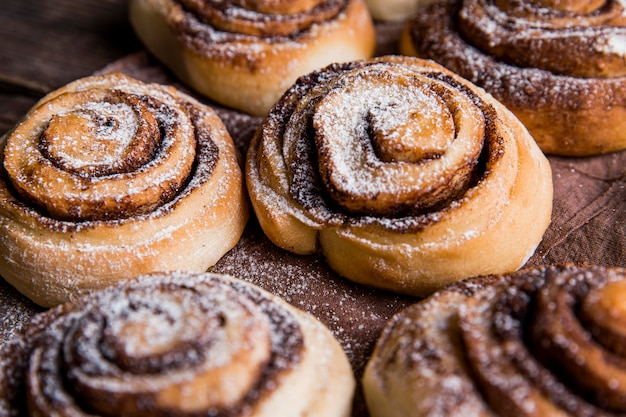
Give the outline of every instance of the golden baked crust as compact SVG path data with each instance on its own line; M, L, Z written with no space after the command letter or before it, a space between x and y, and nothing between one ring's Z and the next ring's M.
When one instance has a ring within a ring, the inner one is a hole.
M607 153L626 148L626 64L623 40L626 35L626 22L623 3L618 1L598 2L577 1L561 2L546 1L543 7L533 6L531 2L476 0L461 2L454 0L445 0L421 10L407 25L400 43L400 49L403 54L432 59L487 90L514 112L529 130L544 152L559 155L580 156Z
M349 416L355 383L351 368L345 354L331 332L312 316L251 284L225 275L176 272L148 274L98 291L33 317L24 330L5 345L0 353L0 415L76 416L111 415L137 416L190 415L345 417Z
M258 2L171 0L132 0L130 4L130 20L136 32L147 48L163 62L182 80L199 92L224 105L255 115L264 116L279 97L299 76L334 62L341 62L373 56L375 45L375 30L368 11L362 0L326 0Z
M233 142L221 121L211 109L170 87L143 83L121 74L110 74L77 80L43 98L2 141L3 170L0 185L0 275L24 294L42 306L52 306L69 300L84 292L108 285L120 279L158 270L186 269L204 271L236 244L247 221L248 209L242 175Z
M253 207L264 232L278 246L299 254L321 252L334 270L353 281L409 294L424 295L453 281L481 274L512 271L522 266L538 244L550 220L552 203L551 167L526 130L514 116L488 94L435 63L411 57L383 57L371 60L333 65L302 78L281 98L257 131L247 154L246 180Z
M505 276L480 277L457 283L404 310L392 318L382 333L366 368L363 381L367 404L372 416L446 416L469 415L477 416L586 415L622 415L626 409L624 390L624 314L623 299L626 289L626 269L591 266L559 265L524 270Z

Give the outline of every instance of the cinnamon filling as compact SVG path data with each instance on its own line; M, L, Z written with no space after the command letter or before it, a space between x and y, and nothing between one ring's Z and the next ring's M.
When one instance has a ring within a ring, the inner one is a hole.
M596 108L610 108L614 103L623 101L623 86L624 78L619 78L599 80L556 75L540 69L510 65L477 49L473 39L460 35L456 17L460 12L461 2L454 0L429 5L428 14L417 15L410 27L411 42L419 56L432 59L439 62L485 89L512 108L532 112L537 111L541 112L550 111L558 112L579 111Z
M482 393L492 408L501 415L550 415L564 411L576 415L593 415L604 412L623 413L626 409L626 358L611 346L624 345L621 333L623 325L606 323L607 314L615 320L622 316L623 308L615 302L624 291L624 281L611 282L606 273L582 271L566 267L548 269L541 279L529 279L521 275L508 286L491 295L469 301L469 308L462 313L460 324L470 366Z
M139 97L125 94L119 91L102 92L102 97L92 97L87 105L52 116L47 126L41 135L39 147L43 156L60 169L78 174L84 177L114 175L136 170L151 160L160 146L161 137L158 123L145 102Z
M179 0L182 7L194 16L199 22L221 32L259 37L290 37L307 30L314 25L333 19L343 10L346 2L339 0L292 0L256 1L244 0L227 2L219 1Z
M500 153L500 137L493 122L493 110L471 92L450 79L431 74L419 73L386 63L366 64L354 63L334 66L299 80L287 94L270 118L276 118L262 135L280 138L283 158L290 169L290 192L293 198L314 216L327 223L383 223L392 229L406 231L420 229L436 219L434 214L462 198L466 191L485 177L487 164Z
M25 388L31 411L47 416L56 413L76 415L86 413L105 416L126 415L238 415L272 392L280 381L280 375L299 364L304 346L304 340L296 318L255 289L233 282L225 282L215 276L176 274L170 277L156 273L135 285L107 290L73 306L68 311L58 310L52 311L51 321L31 336L27 354L30 359Z
M149 213L173 199L187 184L194 169L197 145L195 128L185 109L173 101L169 104L147 97L115 91L93 89L79 92L63 94L38 109L16 129L8 139L4 155L4 165L11 183L22 198L40 208L45 215L58 220L75 221L115 220Z
M584 324L598 342L615 354L621 356L626 356L626 305L624 302L626 295L626 282L622 281L608 283L603 287L591 290L583 301L581 306L580 317Z
M485 53L509 64L524 68L538 68L557 74L589 78L613 78L626 76L625 58L626 54L626 16L623 3L617 1L599 2L573 1L513 1L473 0L464 2L458 13L458 30L467 41Z

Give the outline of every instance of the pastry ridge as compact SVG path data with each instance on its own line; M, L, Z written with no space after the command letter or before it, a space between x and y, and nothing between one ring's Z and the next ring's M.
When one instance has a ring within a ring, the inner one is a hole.
M505 108L488 94L433 62L410 57L389 56L327 67L301 78L278 102L256 132L247 154L246 179L253 208L266 235L278 246L299 254L321 252L333 269L351 280L376 287L422 296L453 281L475 275L520 268L533 252L550 220L552 203L551 171L548 162L522 124Z
M130 4L130 20L139 37L150 51L154 54L182 80L197 91L219 103L256 116L264 116L279 97L299 76L331 63L371 57L375 48L375 33L373 23L363 0L329 0L290 2L273 2L267 5L260 5L253 2L195 2L191 0L132 0ZM286 13L291 7L295 7L296 13Z
M83 293L141 273L182 268L203 271L215 263L239 240L248 217L248 205L236 151L231 138L218 116L208 107L171 87L143 83L122 74L107 74L77 80L43 98L25 117L24 121L4 137L2 148L11 150L3 153L4 167L8 166L6 159L22 161L16 170L3 170L0 194L0 274L21 292L42 306L52 306L69 300ZM127 105L90 101L93 91L115 91L147 102L165 137L150 160L141 163L135 168L122 167L119 172L84 173L73 168L88 166L113 166L110 160L129 159L115 149L128 148L141 154L145 147L132 141L133 130L125 126L128 117L142 117L143 113L134 114ZM51 111L65 119L82 119L83 130L74 131L74 123L65 123L70 132L58 131L53 142L61 144L67 138L83 147L85 140L115 143L116 148L96 152L96 156L75 150L57 152L65 162L60 164L40 153L39 137L46 129ZM45 206L34 198L17 191L13 178L26 178L20 188L43 183ZM20 160L19 151L27 141L33 156ZM178 187L158 180L182 175ZM51 204L69 208L59 215L47 208ZM79 97L79 101L66 108L62 106L68 98ZM67 186L84 194L77 197L64 192ZM153 189L166 192L168 198L154 197ZM104 116L97 111L102 107L112 107ZM37 175L38 164L42 166L46 176ZM189 168L185 171L180 169L182 159ZM142 187L131 184L147 184L147 193ZM102 201L103 189L109 194Z
M625 119L626 66L620 40L626 35L626 24L623 4L618 1L609 1L598 6L597 2L548 2L542 8L529 2L495 2L488 0L474 0L462 3L455 0L446 0L426 7L408 21L400 40L400 53L434 60L485 89L508 107L526 126L545 153L569 156L584 156L610 153L626 148Z
M606 268L592 265L580 266L567 264L529 268L510 274L478 277L456 283L405 309L392 318L382 332L365 370L363 381L366 401L372 416L481 415L620 415L624 410L622 378L624 356L612 347L620 344L624 335L620 319L623 309L618 299L623 295L626 272L623 268ZM607 314L620 323L612 326L606 320Z
M350 413L355 382L347 357L331 332L315 318L256 286L227 275L174 271L148 274L110 286L34 316L25 328L5 345L0 353L0 415L123 415L207 415L288 416L300 415L345 417Z

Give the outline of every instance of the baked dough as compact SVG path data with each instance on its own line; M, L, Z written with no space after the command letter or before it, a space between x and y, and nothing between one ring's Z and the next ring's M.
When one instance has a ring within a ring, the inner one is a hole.
M278 1L256 0L227 1L171 0L131 0L130 5L130 20L137 34L149 50L186 83L200 93L224 105L258 116L264 116L284 91L300 76L331 63L370 57L375 51L375 30L364 0L284 0Z
M312 316L251 284L226 275L175 272L153 273L109 287L38 315L0 351L0 412L4 415L75 416L218 415L260 417L271 416L349 417L355 383L347 357L330 331Z
M475 278L457 283L402 311L391 319L382 333L366 368L363 380L366 401L372 417L462 416L548 416L621 415L626 411L624 372L625 338L623 298L626 294L626 269L591 266L557 265L524 270L508 275Z
M545 153L570 156L582 156L608 153L626 148L626 65L624 43L626 36L626 9L622 1L566 1L548 0L542 1L444 0L423 9L408 22L400 42L400 51L406 55L414 55L434 60L485 89L508 107L523 122Z
M547 160L522 124L503 106L483 91L435 63L411 57L390 57L328 66L302 78L282 97L256 132L247 155L246 180L253 207L265 234L278 246L298 254L321 252L333 269L350 280L376 287L422 296L453 281L481 274L512 271L520 268L534 251L550 221L552 202L551 170Z
M239 241L248 217L248 206L242 175L233 142L221 121L209 107L170 87L143 83L121 74L110 74L80 79L48 95L33 107L22 121L2 139L2 175L0 179L0 275L33 301L47 307L70 300L82 293L109 285L118 280L153 271L179 269L203 271L215 263Z

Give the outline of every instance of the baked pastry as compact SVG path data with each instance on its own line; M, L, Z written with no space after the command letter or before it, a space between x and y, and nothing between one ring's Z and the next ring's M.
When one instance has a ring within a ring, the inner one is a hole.
M548 162L522 124L503 106L480 89L433 62L410 57L389 56L326 67L299 79L273 108L252 139L247 156L246 180L253 207L265 234L278 246L298 254L321 252L333 269L350 280L376 287L422 296L453 281L481 274L512 271L522 266L535 249L550 221L552 200L551 170Z
M435 0L365 0L368 7L373 18L378 21L388 21L386 22L402 21L411 17L417 12L419 8L433 2Z
M183 81L202 94L224 105L258 116L264 116L279 97L299 76L334 62L372 57L375 46L375 30L364 0L237 0L233 1L165 0L131 0L130 5L130 20L138 36L148 49Z
M372 416L493 416L560 416L623 415L626 410L626 384L624 380L625 341L623 300L626 295L626 270L621 268L581 267L566 265L525 270L503 277L490 276L456 283L393 317L381 335L365 371L363 382L367 404Z
M88 295L34 317L21 333L9 342L0 353L0 415L63 416L163 416L167 415L242 416L282 416L341 417L349 415L355 383L351 368L343 351L329 330L313 317L253 285L224 275L204 273L173 272L148 274Z
M626 9L622 1L544 0L540 1L444 0L422 9L407 25L400 41L400 50L403 54L432 59L487 90L516 114L526 126L544 152L551 154L579 156L607 153L626 148L626 66L624 42L626 35Z
M51 306L67 301L84 292L108 285L117 280L153 271L179 269L205 271L235 245L242 233L248 218L248 206L241 170L232 140L221 121L210 108L170 87L143 83L121 74L110 74L77 80L43 98L2 141L2 171L0 181L0 275L25 295L42 306Z

